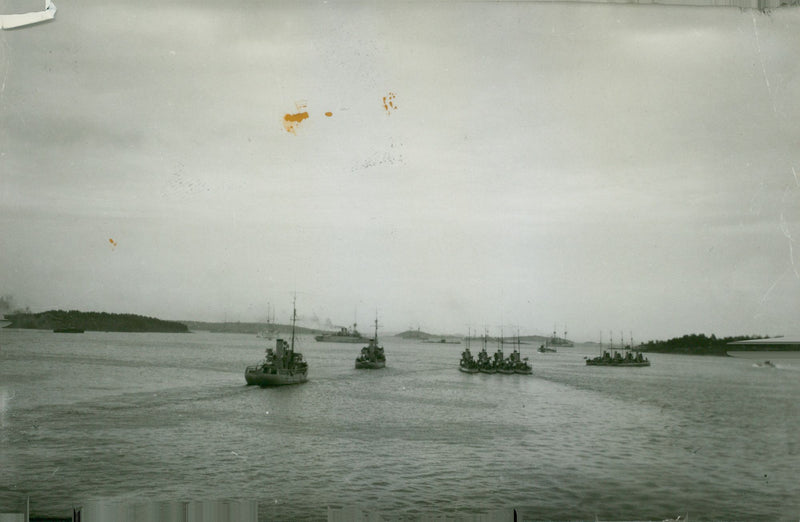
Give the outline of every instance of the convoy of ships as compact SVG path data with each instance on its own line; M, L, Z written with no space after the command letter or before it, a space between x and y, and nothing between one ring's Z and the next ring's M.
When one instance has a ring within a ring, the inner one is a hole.
M482 350L478 353L477 359L471 354L469 344L470 336L467 337L467 346L463 352L459 364L459 370L464 373L511 374L532 374L532 368L527 357L522 358L519 348L519 339L517 336L517 343L511 354L505 357L503 347L504 344L502 338L496 351L491 358L487 351L487 338L484 334Z
M274 347L267 348L264 360L245 369L245 378L247 384L268 387L305 383L308 379L308 363L295 348L296 336L296 308L293 303L291 336L289 341L280 338L276 339ZM533 371L529 358L522 356L520 349L520 339L518 334L510 352L507 356L504 350L507 344L501 335L496 351L490 356L487 350L488 338L485 333L482 338L482 348L475 357L470 350L471 335L466 336L466 347L462 353L458 368L462 373L507 374L531 375ZM378 341L378 321L376 316L375 322L374 335L369 339L361 335L354 324L352 329L342 328L339 332L314 336L318 342L365 343L355 358L354 369L381 369L386 367L386 358L385 349ZM613 350L603 352L600 356L586 360L587 366L623 366L638 367L649 366L651 362L639 352L634 355L629 346L622 352ZM555 346L573 346L573 342L566 340L566 330L564 338L559 338L555 334L537 349L541 353L556 352ZM442 342L436 344L456 344L453 342ZM260 333L259 337L269 337Z

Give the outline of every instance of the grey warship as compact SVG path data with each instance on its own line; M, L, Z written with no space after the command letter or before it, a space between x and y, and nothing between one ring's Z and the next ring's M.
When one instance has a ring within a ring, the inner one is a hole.
M301 353L295 351L295 333L296 309L293 303L292 330L290 343L282 339L276 339L275 349L267 348L265 359L259 364L248 366L245 371L245 378L248 385L258 385L264 387L270 387L303 383L307 381L308 365Z

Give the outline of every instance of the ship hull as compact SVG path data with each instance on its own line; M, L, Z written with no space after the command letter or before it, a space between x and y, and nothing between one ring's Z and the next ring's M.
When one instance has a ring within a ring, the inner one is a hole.
M245 372L245 378L248 385L257 385L263 387L271 387L304 383L307 382L307 372L291 372L267 373L260 369L248 368Z
M385 361L355 361L355 369L380 369L385 367Z
M315 340L319 342L347 343L364 343L369 341L362 337L350 337L340 336L342 337L321 335L319 336L315 336Z
M471 374L478 373L479 373L479 370L476 368L468 368L461 366L459 366L459 370L462 372Z
M625 363L626 362L618 363L614 363L596 362L587 360L585 365L593 366L616 367L649 367L651 363L647 362L643 362Z

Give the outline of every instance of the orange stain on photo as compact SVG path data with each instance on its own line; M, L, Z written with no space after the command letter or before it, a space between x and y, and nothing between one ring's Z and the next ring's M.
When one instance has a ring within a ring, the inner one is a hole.
M387 113L388 114L392 114L390 113L398 108L395 102L396 94L392 92L389 92L388 95L383 97L383 106Z
M296 130L301 122L309 117L308 112L299 112L301 113L289 114L285 114L283 124L287 132L294 134L296 134Z
M117 242L112 238L109 238L109 243L113 246L111 247L115 247L117 246Z
M332 116L332 112L328 111L330 112L326 112L325 115L325 116L330 117Z
M288 113L283 116L283 125L286 131L296 135L296 131L298 127L304 120L309 118L309 114L306 110L306 103L303 101L299 102L295 102L297 113Z

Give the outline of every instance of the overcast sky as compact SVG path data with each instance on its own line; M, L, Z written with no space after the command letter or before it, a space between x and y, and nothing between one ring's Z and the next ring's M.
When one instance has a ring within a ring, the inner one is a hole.
M305 324L358 322L366 330L377 312L386 332L418 327L433 332L466 332L468 326L533 334L568 329L571 339L592 341L622 331L640 341L690 334L800 334L800 12L782 8L767 14L731 8L481 2L394 3L82 0L59 3L55 21L0 33L0 293L36 312L56 308L142 314L167 319L263 321L270 303L279 322L288 321L293 294ZM41 9L43 2L0 0L3 14Z

